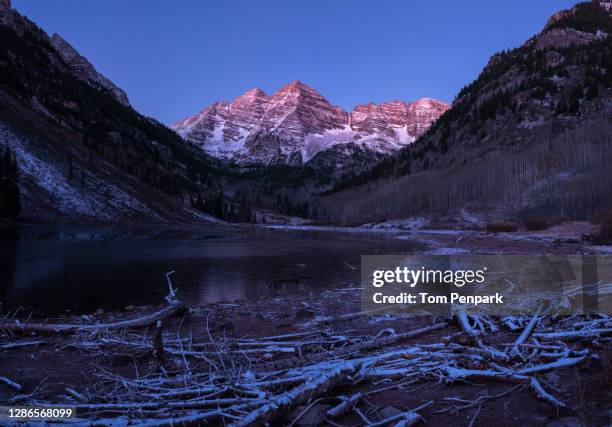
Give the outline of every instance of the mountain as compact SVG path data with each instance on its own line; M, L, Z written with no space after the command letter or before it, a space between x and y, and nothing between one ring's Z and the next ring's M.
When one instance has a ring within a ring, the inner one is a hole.
M214 162L200 150L186 143L171 130L152 119L143 116L130 107L125 93L95 69L91 63L57 35L50 37L33 23L12 8L9 0L0 0L0 149L8 148L15 154L21 192L21 220L36 221L209 221L210 217L191 207L194 194L206 194L214 177Z
M345 176L336 186L336 194L325 198L330 216L347 221L373 220L423 214L450 214L470 207L477 211L504 217L551 215L586 218L599 211L612 207L612 175L609 171L612 152L612 23L610 2L591 1L553 15L542 31L517 48L494 55L475 81L463 88L448 109L418 141L362 172ZM375 214L367 206L377 206Z
M269 96L258 88L252 89L230 102L216 102L199 113L178 122L171 127L187 140L201 147L212 156L242 164L300 164L308 162L320 153L340 145L344 145L343 149L351 152L355 149L379 154L392 152L412 142L426 131L430 125L449 107L446 103L426 98L409 103L397 100L389 103L359 105L350 113L332 105L314 89L300 81L293 81Z
M50 44L52 45L72 71L74 75L94 86L98 86L107 90L111 93L116 100L126 106L130 105L127 95L123 90L119 88L111 81L96 70L93 65L66 41L62 37L54 33L50 40Z

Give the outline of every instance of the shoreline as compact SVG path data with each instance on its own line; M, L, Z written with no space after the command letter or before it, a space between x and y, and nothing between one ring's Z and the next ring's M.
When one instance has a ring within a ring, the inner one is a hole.
M179 419L212 415L210 405L219 405L229 418L238 405L247 405L250 414L279 396L299 388L303 380L314 381L334 366L350 367L362 360L379 360L360 381L342 369L342 374L305 401L298 399L273 416L285 425L297 419L296 425L328 425L329 411L343 402L340 396L363 395L357 404L373 423L412 411L433 425L456 425L458 415L488 426L497 419L495 413L506 412L508 422L545 426L557 419L575 418L599 425L606 419L605 388L610 386L611 343L596 333L562 343L570 352L561 356L543 355L532 359L534 348L526 347L513 357L504 343L516 342L528 326L528 318L517 318L514 331L500 318L420 316L395 317L360 311L359 288L333 288L320 293L301 292L281 298L262 298L189 308L186 314L163 319L160 326L111 330L82 330L68 334L14 334L0 338L0 361L9 379L22 387L19 392L0 386L0 399L22 407L34 399L39 404L74 406L81 421L96 419L121 425L129 420ZM592 321L599 329L612 327L611 320L546 316L544 324L532 332L551 348L560 345L546 338L547 331L570 331ZM152 308L138 308L128 311L80 316L61 316L52 322L100 325L145 316ZM512 367L512 372L527 371L559 359L559 367L534 376L564 407L555 407L550 400L540 398L528 381L532 374L513 374L516 378L506 378L500 366ZM360 416L351 409L332 419L341 425L361 425ZM237 394L216 380L226 376L244 390ZM464 318L475 325L482 322L482 329L466 332ZM209 421L215 426L232 420L218 414ZM270 379L278 382L278 386L263 386ZM462 405L448 399L465 399ZM476 415L479 405L488 409ZM582 400L577 400L576 389L582 393ZM131 408L130 401L141 409ZM265 395L252 394L263 390Z

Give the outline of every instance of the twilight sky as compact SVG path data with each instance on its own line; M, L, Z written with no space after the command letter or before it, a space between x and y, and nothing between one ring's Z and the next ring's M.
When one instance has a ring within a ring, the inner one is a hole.
M158 0L13 0L13 6L50 33L57 32L73 45L103 73L126 91L133 106L141 112L168 124L195 113L216 100L230 100L253 87L259 87L269 94L292 80L300 80L316 89L332 103L349 110L359 103L389 101L394 99L411 100L426 96L451 101L460 88L474 79L494 52L517 46L541 29L551 13L575 4L574 0L471 0L467 1L443 0Z

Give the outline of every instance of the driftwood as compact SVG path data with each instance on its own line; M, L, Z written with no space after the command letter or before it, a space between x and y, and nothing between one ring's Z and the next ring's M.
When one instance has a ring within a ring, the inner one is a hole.
M325 392L333 388L347 379L348 377L359 369L360 364L353 362L347 362L339 366L327 373L323 374L292 390L277 397L272 398L269 402L247 415L239 421L230 425L236 427L241 427L261 425L271 421L284 411L290 408L301 404L311 399L315 399Z
M424 420L423 419L418 413L412 412L408 412L410 413L405 413L401 419L396 423L395 422L394 427L410 427L416 425Z
M175 302L161 309L138 318L114 322L94 324L60 324L7 322L0 324L0 330L15 332L35 333L61 333L68 334L82 331L87 332L135 328L141 328L153 325L159 321L174 315L185 309L185 306L179 302Z
M465 333L471 336L478 335L479 331L473 327L470 323L469 317L467 313L464 309L459 309L455 315L457 322Z
M356 393L350 397L343 400L343 402L332 408L327 411L327 416L330 418L337 418L344 414L348 412L362 399L363 395L362 393Z
M63 390L65 390L67 394L71 396L77 400L82 402L86 401L86 399L83 395L72 388L68 387L67 387Z
M8 378L0 376L0 384L2 384L14 391L19 392L22 390L22 386L19 384L13 381Z
M370 423L367 427L380 427L393 425L395 427L410 427L415 425L423 421L423 417L416 412L419 411L430 406L433 402L430 401L412 410L398 414L374 423Z
M540 319L540 313L542 309L542 304L540 306L528 324L514 343L515 349L516 351L516 347L526 342L529 337L532 333Z
M243 426L289 424L283 417L301 405L306 407L294 421L323 399L336 403L324 415L343 424L343 417L353 413L367 426L414 426L428 417L426 406L443 404L445 409L430 413L453 413L470 408L477 409L468 423L473 426L485 401L508 395L520 388L530 387L537 397L558 408L566 407L561 397L552 396L536 378L540 373L573 367L590 360L592 348L570 347L572 339L602 337L611 326L610 318L552 318L544 331L539 321L539 313L520 322L522 331L518 339L500 343L499 335L490 339L489 334L499 333L495 320L461 311L457 314L457 327L448 338L407 343L408 339L453 326L444 322L400 333L387 327L377 334L364 335L346 331L346 336L331 331L318 321L302 326L299 332L256 338L217 336L198 340L186 334L162 328L156 313L136 319L101 325L68 325L75 334L66 340L68 349L97 354L138 354L153 365L163 354L164 366L147 374L119 375L100 368L98 384L83 390L65 389L66 393L45 400L36 398L37 404L51 407L74 406L79 410L79 424L112 425L130 423L152 426L201 425L206 424ZM462 381L486 383L510 383L503 392L468 400L453 396L454 389L448 388L450 396L384 419L368 400L368 394L403 388L408 393L421 387ZM340 386L347 386L350 395L341 397L333 391ZM0 377L0 382L17 391L14 381ZM144 331L136 330L134 325L158 325ZM180 306L172 297L167 309ZM42 324L55 333L58 325ZM280 359L273 363L267 362L271 357ZM378 389L372 390L369 385L380 385Z
M584 338L593 338L601 336L606 335L612 334L612 328L595 328L591 329L587 329L572 331L564 331L544 333L535 333L533 337L540 338L546 340L566 340L570 341L579 339Z
M334 356L341 356L356 352L392 345L410 338L413 338L430 332L448 327L447 322L441 322L433 325L398 334L396 334L386 337L376 338L343 348L338 351L333 353Z
M530 385L532 389L536 393L537 397L548 402L557 408L565 408L566 405L544 390L538 380L533 376L530 381Z
M19 341L17 342L4 344L0 345L0 349L4 350L8 350L25 347L32 346L36 346L41 345L47 343L47 341L45 340L27 340L25 341Z

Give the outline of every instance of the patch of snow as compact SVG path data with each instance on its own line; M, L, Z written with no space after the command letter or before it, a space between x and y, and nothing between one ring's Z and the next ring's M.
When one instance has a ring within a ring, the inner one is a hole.
M461 235L466 234L466 230L460 230L440 229L422 229L418 230L419 235L420 234L441 235Z
M531 129L542 126L546 124L546 120L542 117L537 117L539 118L535 121L531 121L527 119L521 122L518 126L521 128L527 129Z
M425 255L456 255L463 254L471 252L470 251L464 248L439 247L441 248L439 248L433 249L425 252Z
M394 127L393 129L395 133L395 137L396 137L400 145L407 145L413 143L417 139L413 136L409 134L407 125L404 126L400 127Z
M409 230L420 229L426 225L429 221L424 217L416 217L412 218L388 220L384 222L380 223L372 223L363 225L364 228L379 229L394 229Z
M27 148L28 143L0 124L0 135L2 140L8 143L11 148L15 153L21 174L23 180L30 181L43 190L52 201L53 205L59 212L72 216L80 216L105 220L110 220L126 212L136 212L154 218L159 217L152 210L117 186L107 181L97 179L86 172L85 186L77 185L65 176L65 165L60 165L44 161ZM24 190L24 195L33 198L38 196L29 193L26 186Z
M589 250L590 249L597 253L604 254L612 254L612 246L596 245L594 246L589 246Z

